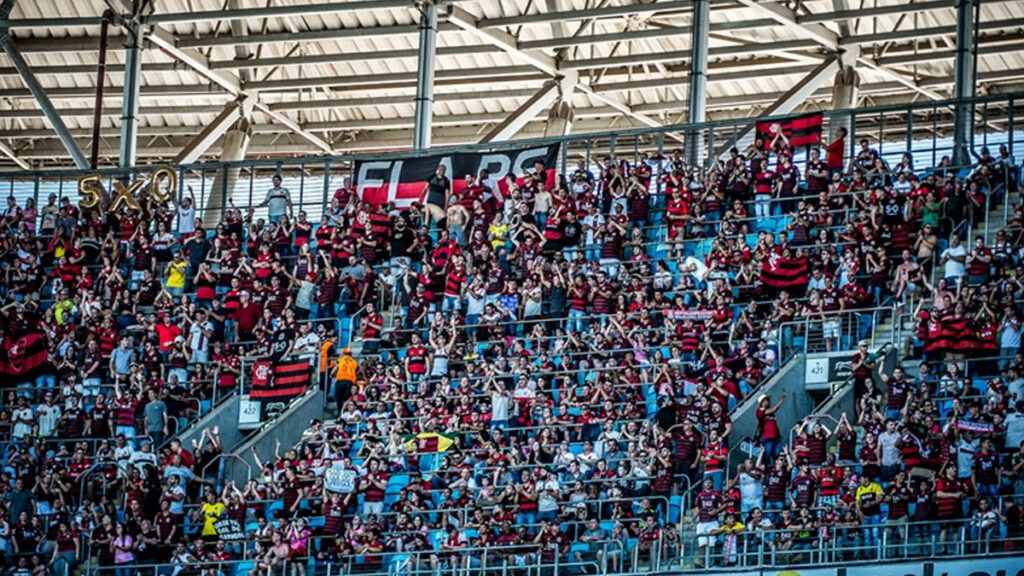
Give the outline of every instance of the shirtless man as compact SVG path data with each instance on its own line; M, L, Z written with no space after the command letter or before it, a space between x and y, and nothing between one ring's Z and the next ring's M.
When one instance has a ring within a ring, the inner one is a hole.
M922 272L921 267L913 258L909 250L903 250L902 255L903 262L897 267L894 280L895 294L897 301L902 302L905 293L913 294L917 291L922 279Z
M274 531L271 536L271 545L267 550L265 554L259 562L258 566L258 570L264 576L272 576L284 573L284 562L289 558L290 552L289 544L283 540L279 532Z
M459 196L454 193L450 196L449 205L446 211L446 221L448 230L451 238L461 247L466 245L465 229L468 224L470 219L470 215L466 208L459 203Z

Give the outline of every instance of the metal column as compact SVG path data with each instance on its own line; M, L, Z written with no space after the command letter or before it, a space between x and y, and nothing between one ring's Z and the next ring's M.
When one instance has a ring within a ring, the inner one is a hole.
M437 19L437 8L433 0L427 0L419 4L420 13L419 40L417 75L417 87L415 101L414 148L418 150L429 148L431 144L432 110L434 95L434 67L436 51Z
M252 132L250 123L247 119L243 118L229 131L225 135L222 142L222 150L219 161L226 164L216 173L205 204L202 208L201 219L205 229L212 229L221 220L224 209L231 205L230 199L235 190L240 171L239 166L230 163L237 163L244 159L251 141Z
M854 112L858 102L859 82L859 74L854 66L844 66L836 73L832 95L832 110L846 110L846 113L834 115L830 120L830 142L834 139L839 128L846 128L847 134L851 134Z
M121 122L121 142L119 167L124 168L135 167L137 152L139 97L139 88L141 64L141 29L138 23L132 22L125 25L127 45L126 44L123 104Z
M976 80L977 20L980 16L980 0L956 0L957 22L954 95L959 101L955 107L954 142L954 165L963 166L971 163L970 149L973 139L973 106L965 100L975 97Z
M706 113L709 29L710 23L710 0L694 0L691 40L689 98L687 107L688 111L687 120L689 125L706 122ZM703 159L704 135L702 130L692 130L687 133L686 142L687 161L690 166L698 166Z
M89 164L85 156L72 137L65 124L20 52L15 45L7 29L0 29L0 43L25 84L73 160L77 168L84 170L89 168Z

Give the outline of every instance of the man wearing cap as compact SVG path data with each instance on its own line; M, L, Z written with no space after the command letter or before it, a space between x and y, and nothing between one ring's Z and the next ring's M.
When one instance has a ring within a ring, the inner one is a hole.
M341 355L338 360L335 381L335 397L339 414L344 404L351 395L351 390L358 376L358 363L351 355L351 350L348 348L344 348Z
M872 377L872 373L876 368L876 360L871 358L868 348L868 340L861 340L858 345L858 351L852 356L851 367L854 384L855 398L858 400L874 389Z

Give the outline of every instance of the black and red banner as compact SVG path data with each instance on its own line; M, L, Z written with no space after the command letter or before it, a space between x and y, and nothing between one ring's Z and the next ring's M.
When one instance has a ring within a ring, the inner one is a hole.
M253 366L249 401L259 402L259 417L261 422L274 419L287 409L291 401L305 392L311 383L311 372L312 368L309 361L282 362L276 364L269 361L258 361Z
M757 136L763 140L766 145L781 131L788 139L792 148L797 148L803 146L816 145L821 142L823 115L819 112L776 121L756 122Z
M285 362L274 365L268 361L259 361L254 364L251 383L250 400L288 400L304 393L311 382L311 367L309 361L293 362Z
M787 258L773 253L764 260L761 273L761 279L764 286L774 289L799 290L805 289L809 280L809 262L807 258Z
M0 374L8 376L21 377L30 377L47 363L48 357L45 335L40 332L29 332L18 336L6 336L0 345Z
M522 184L524 175L534 172L535 161L542 161L547 173L547 185L550 190L556 183L555 169L559 151L559 143L544 146L486 152L461 152L403 159L356 161L354 168L356 191L362 201L377 205L393 202L397 208L408 208L419 199L427 182L436 172L441 163L447 167L446 175L452 182L453 193L459 194L466 186L464 178L468 174L478 178L482 170L488 170L490 179L499 187L495 192L503 195L507 193L505 178L508 174L513 174L518 184Z

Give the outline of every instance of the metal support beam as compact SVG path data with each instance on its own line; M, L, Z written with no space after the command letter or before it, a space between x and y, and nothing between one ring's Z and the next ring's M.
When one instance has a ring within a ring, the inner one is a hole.
M230 205L229 200L234 189L241 168L225 166L215 177L202 212L202 220L204 228L211 229L221 220L221 214L225 206ZM225 135L219 160L226 163L237 162L242 160L246 157L252 137L251 128L247 119L243 118Z
M6 29L0 29L0 43L25 84L35 99L37 104L48 120L77 167L81 169L88 169L89 164L85 156L70 134L65 124L44 90L32 72L24 58L18 50Z
M544 137L564 137L571 133L573 124L575 120L575 114L570 104L564 100L559 100L550 108L547 118L544 131Z
M240 120L249 119L253 106L253 96L244 96L238 100L228 103L220 114L199 133L173 160L173 164L190 164L195 162L223 135Z
M858 65L859 64L904 85L908 88L925 96L932 100L941 100L945 98L942 95L935 91L921 86L913 79L899 72L893 70L885 66L878 64L867 58L857 58Z
M121 169L134 167L136 163L138 131L139 101L142 56L141 52L142 34L141 27L136 23L126 23L125 27L127 43L125 49L125 70L123 91L121 125L121 139L119 165Z
M520 62L531 66L556 78L568 78L564 72L560 70L557 60L539 51L521 49L516 38L504 32L481 29L478 25L479 19L472 14L457 6L450 6L448 20L461 29L474 35L479 39L496 46ZM645 125L653 127L662 127L661 123L656 120L632 110L630 106L595 91L575 78L572 81L574 88L611 107ZM682 137L671 132L668 136L681 142Z
M436 55L436 40L438 27L437 8L434 0L426 0L419 4L420 15L419 36L419 45L417 69L417 82L415 102L414 149L419 150L429 149L431 143L431 137L434 94L434 70Z
M187 65L204 78L233 95L237 96L241 95L242 89L240 80L237 76L214 70L210 66L208 58L196 49L178 47L176 37L165 29L158 27L153 27L147 34L148 39L156 46L162 49L171 57Z
M758 12L806 38L812 39L832 52L837 51L839 46L839 36L821 24L815 23L800 23L795 11L777 2L770 0L738 0L739 3Z
M516 38L510 34L502 31L481 28L478 24L479 20L476 16L458 6L449 6L448 21L460 29L475 36L480 40L495 46L522 63L530 65L552 76L559 76L560 72L555 59L539 51L521 49Z
M687 124L699 124L706 121L709 34L710 28L710 0L694 0L692 32L690 36L691 47L690 52L689 98L687 108ZM702 162L704 133L700 130L691 130L687 135L686 152L689 166L698 166Z
M963 100L974 97L976 89L977 29L980 13L980 0L956 0L957 18L955 71L954 97L959 101L955 107L954 146L954 164L961 166L971 163L970 149L973 141L974 127L974 113L973 106Z
M231 35L237 37L246 37L249 33L249 23L244 19L230 20ZM252 54L248 45L241 44L235 46L235 60L242 62L247 62L251 60ZM251 69L247 68L242 68L239 72L239 76L243 83L249 83L252 79ZM236 10L241 8L241 0L228 0L228 9Z
M510 139L537 116L540 112L546 109L558 100L559 94L558 83L552 80L545 83L543 87L516 110L488 132L479 142L485 143Z
M849 114L832 116L830 120L830 142L834 139L839 128L845 128L847 133L851 133L851 129L854 117L852 110L857 106L859 85L860 81L859 74L854 66L845 66L840 69L835 76L832 97L832 110L851 110Z
M837 13L843 13L847 12L849 7L847 0L832 0L833 9ZM841 37L848 37L851 33L851 28L847 20L837 20ZM798 21L802 23L807 23L806 19L798 16Z
M176 36L158 26L153 26L148 35L149 39L156 45L165 51L172 57L186 64L200 75L235 96L246 96L251 95L244 90L238 76L211 69L209 62L205 55L194 49L178 47ZM258 101L258 96L253 107L265 114L274 121L285 126L321 150L329 154L334 153L331 145L321 138L304 129L300 125L283 114L272 109L264 103Z
M31 170L31 165L23 159L17 156L14 150L4 143L0 142L0 152L9 159L14 162L17 166L26 171Z

